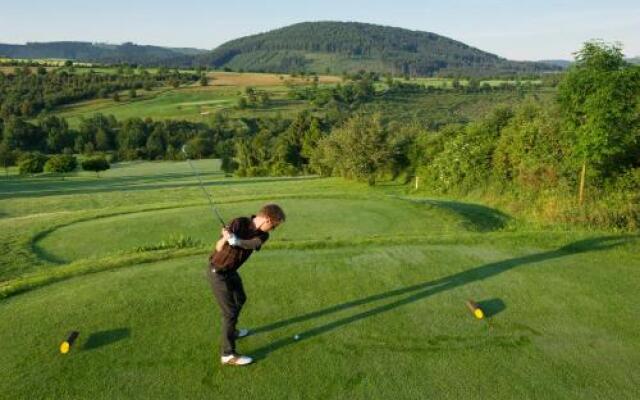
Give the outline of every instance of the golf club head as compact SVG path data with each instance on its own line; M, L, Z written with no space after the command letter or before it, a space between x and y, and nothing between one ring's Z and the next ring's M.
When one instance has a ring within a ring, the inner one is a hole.
M187 146L186 144L182 146L181 150L184 154L188 156L187 150Z

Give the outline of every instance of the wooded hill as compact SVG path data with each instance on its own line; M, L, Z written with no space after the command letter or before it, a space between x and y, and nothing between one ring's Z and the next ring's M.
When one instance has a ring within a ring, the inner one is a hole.
M62 41L58 42L30 42L24 45L6 44L0 44L0 57L23 59L69 59L77 61L107 64L132 63L150 66L167 66L190 65L194 55L207 52L204 50L185 48L173 48L145 45L139 45L132 43L125 43L118 45L112 44L70 41Z
M227 67L235 70L280 72L305 71L321 73L332 73L353 72L361 69L383 73L406 74L417 76L444 75L494 75L534 73L559 70L558 66L540 63L511 61L443 36L432 33L385 26L353 22L304 22L260 34L245 37L225 43L209 54L198 56L204 63L218 68Z
M205 66L243 71L291 73L304 71L309 72L339 74L346 72L351 73L362 70L399 75L422 76L496 76L528 74L561 70L561 66L539 62L522 62L512 61L467 45L461 42L433 33L355 22L304 22L278 29L229 41L212 51L184 48L170 48L126 43L119 45L83 42L28 43L24 45L0 44L0 56L15 58L52 58L109 64L118 63L133 63L146 66L186 67Z

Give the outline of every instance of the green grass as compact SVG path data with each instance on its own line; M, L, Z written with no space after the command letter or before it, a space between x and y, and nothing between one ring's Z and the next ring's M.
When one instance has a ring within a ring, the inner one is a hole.
M202 87L197 83L175 89L169 87L157 88L151 91L138 91L136 98L130 99L126 90L119 94L122 101L116 102L112 99L96 99L77 103L61 107L54 111L56 115L66 118L71 127L77 128L81 120L96 113L115 116L119 120L135 117L158 120L169 119L205 122L215 113L223 110L229 112L231 116L236 118L261 116L266 117L278 115L291 118L301 111L311 107L307 101L293 100L288 97L288 88L273 74L263 74L249 73L245 74L217 72L210 74L212 86ZM380 111L394 119L403 121L416 120L435 127L451 122L467 122L487 113L498 103L512 104L522 101L523 95L513 92L506 92L469 94L453 92L405 94L381 96L369 104L365 104L364 109L370 111ZM252 86L270 92L271 102L268 106L241 110L237 109L238 99L243 95L245 86ZM434 87L450 88L452 80L443 78L417 78L410 81ZM532 81L535 87L530 90L532 96L547 98L554 90L536 87L539 81ZM379 82L376 86L381 93L387 88L386 84ZM506 81L495 80L486 82L495 87ZM328 61L321 57L317 61L321 66L318 70L325 71L322 62ZM332 86L336 83L323 83L322 86ZM306 84L302 81L295 81L299 84ZM466 85L466 81L461 81L461 85ZM333 72L342 71L334 68Z
M263 108L254 108L243 110L236 110L237 103L243 92L239 86L225 86L202 88L193 86L176 89L159 89L149 92L143 92L134 99L127 99L127 91L123 92L124 100L119 102L109 99L92 100L75 104L61 108L54 113L59 116L66 118L70 126L77 127L82 117L87 117L97 113L114 116L119 120L136 117L145 118L149 117L155 120L169 119L184 120L199 122L207 121L216 112L222 110L228 110L238 117L256 115L292 115L308 107L306 102L287 99L287 89L283 86L264 86L259 89L269 91L272 97L271 105Z
M0 341L0 394L11 399L52 398L259 398L400 399L433 398L469 399L556 398L638 398L640 383L640 341L637 334L638 303L633 299L640 281L640 240L637 236L595 232L533 229L526 223L487 207L441 199L407 198L403 187L390 183L374 188L333 178L251 179L226 178L218 171L218 161L202 160L197 163L225 216L248 215L266 200L283 204L289 219L241 270L249 299L240 321L256 333L238 342L239 351L255 356L258 362L248 368L222 368L218 360L219 314L204 274L207 254L218 230L186 163L146 162L117 165L102 178L81 174L63 180L53 177L0 179L0 299ZM191 248L135 252L135 246L156 244L174 234L188 235L202 242ZM61 356L57 349L67 332L79 329L80 337L69 355ZM469 297L482 303L489 319L477 322L463 305Z
M199 88L184 88L180 89L157 89L142 95L137 98L127 101L116 102L111 99L93 100L72 105L59 110L56 115L67 118L70 126L77 126L81 117L86 117L99 112L106 115L114 115L118 120L135 117L159 119L181 119L195 121L205 120L208 114L202 115L201 113L211 112L222 108L235 106L238 96L238 88L219 88L208 90L196 90Z

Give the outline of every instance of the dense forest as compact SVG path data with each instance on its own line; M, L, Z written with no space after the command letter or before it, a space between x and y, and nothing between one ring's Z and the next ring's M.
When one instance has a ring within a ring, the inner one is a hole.
M316 72L326 72L326 68L333 72L354 71L363 68L371 71L418 76L449 75L476 76L535 73L558 70L558 66L542 63L510 61L459 42L433 33L355 22L305 22L259 34L236 39L219 46L212 53L199 56L203 63L219 68L229 66L239 70L289 72L293 70L306 70ZM323 59L331 60L330 66L323 63Z
M24 45L0 44L0 57L23 59L66 59L90 63L111 64L123 63L150 66L190 66L194 55L206 52L205 50L186 48L173 48L125 43L119 45L99 43L67 41L60 42L31 42Z
M184 67L204 66L241 71L291 73L300 71L338 74L365 70L396 75L425 76L494 76L539 74L548 71L560 71L562 67L552 63L521 62L511 61L435 33L415 31L400 28L353 22L305 22L259 34L236 39L223 44L212 51L182 48L168 48L127 43L119 45L83 42L28 43L24 45L0 44L0 57L31 59L38 58L53 58L105 64L124 63L148 66Z

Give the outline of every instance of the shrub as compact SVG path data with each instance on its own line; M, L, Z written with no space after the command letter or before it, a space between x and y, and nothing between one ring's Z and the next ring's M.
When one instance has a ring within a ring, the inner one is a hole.
M44 168L45 172L62 173L66 173L74 171L77 167L77 159L72 155L68 155L65 154L61 155L55 155L49 158L49 160L45 163Z
M41 153L36 152L32 153L27 153L23 155L20 159L18 163L19 171L20 174L32 174L39 173L43 172L45 163L47 162L47 157Z
M103 157L94 157L96 158L91 158L83 161L81 165L83 170L96 172L96 174L99 178L99 172L110 169L110 165L108 161Z

